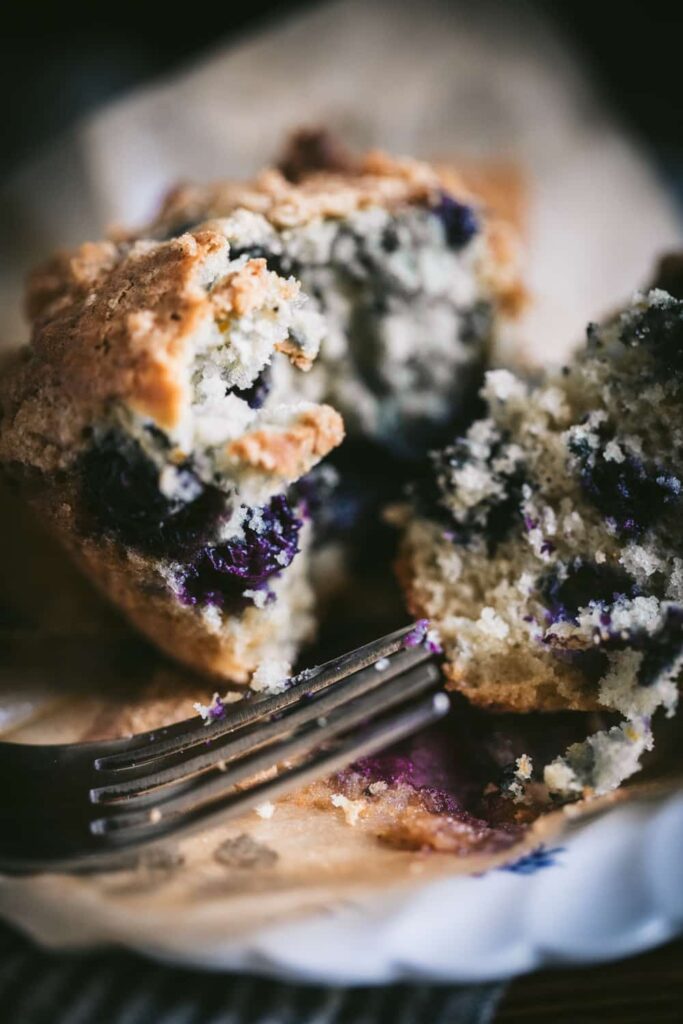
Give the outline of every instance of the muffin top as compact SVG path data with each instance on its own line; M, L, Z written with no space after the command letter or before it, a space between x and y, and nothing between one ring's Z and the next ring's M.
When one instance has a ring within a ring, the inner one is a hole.
M278 166L266 169L249 182L223 180L208 184L182 184L168 194L157 217L136 235L166 238L203 221L224 217L240 209L259 214L278 232L304 227L319 220L342 220L364 210L375 208L396 211L411 205L432 208L443 220L449 244L456 248L467 244L480 227L491 250L490 285L509 314L519 313L526 301L526 291L520 279L518 238L522 190L516 173L510 169L474 168L461 173L456 167L405 158L395 158L375 149L359 157L351 154L325 132L301 132L294 135ZM130 232L115 232L115 237L131 238Z
M0 459L48 471L67 466L87 443L92 427L113 417L152 425L169 437L180 461L194 446L224 448L230 457L267 471L279 468L289 480L305 470L308 454L314 461L342 439L341 420L330 408L312 403L274 409L275 424L262 423L248 392L277 350L299 370L309 369L325 330L320 315L308 310L298 282L267 269L264 259L232 258L240 226L224 221L162 242L152 240L88 243L69 253L61 253L34 274L29 287L29 312L33 319L31 342L3 376ZM213 390L220 389L220 417L216 413ZM231 388L240 399L224 401Z

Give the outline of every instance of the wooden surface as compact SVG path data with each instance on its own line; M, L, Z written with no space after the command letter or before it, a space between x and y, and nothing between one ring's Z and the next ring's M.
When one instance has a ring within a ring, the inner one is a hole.
M518 979L509 988L494 1019L494 1024L582 1024L593 1024L599 1022L617 1022L621 1024L663 1024L683 1022L683 939L650 953L613 964L577 970L552 970Z

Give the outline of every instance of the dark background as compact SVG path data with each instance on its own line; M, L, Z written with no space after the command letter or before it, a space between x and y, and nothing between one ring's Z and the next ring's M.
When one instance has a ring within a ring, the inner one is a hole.
M166 73L221 40L238 36L275 16L313 3L248 0L243 6L225 1L221 6L189 4L183 16L177 3L168 7L124 0L50 3L29 1L5 6L0 24L0 83L4 100L0 154L0 177L16 165L34 148L59 132L78 115L158 74ZM683 196L683 3L656 0L534 0L562 25L588 60L599 83L625 121L651 149L675 187ZM511 6L524 0L507 0Z

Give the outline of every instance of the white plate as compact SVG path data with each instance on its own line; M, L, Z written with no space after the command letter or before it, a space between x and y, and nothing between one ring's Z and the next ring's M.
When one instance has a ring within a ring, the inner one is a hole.
M352 984L383 983L400 979L470 982L513 976L545 965L591 963L630 955L668 940L683 930L683 794L662 800L620 806L578 826L554 848L542 851L528 870L495 869L479 877L456 877L368 900L282 927L264 929L238 941L222 941L205 909L189 906L164 928L153 911L133 922L127 914L104 916L83 890L61 899L53 889L51 898L28 880L0 880L0 914L54 947L72 940L75 923L80 945L122 944L161 959L213 969L234 969L290 979Z
M677 796L655 806L634 806L617 809L583 826L553 858L555 862L527 874L498 869L480 877L459 877L433 884L405 899L371 909L362 917L340 914L332 921L315 921L264 934L244 949L201 950L200 962L298 977L350 983L379 982L410 978L462 982L508 977L549 964L596 962L626 956L663 942L683 930L683 797Z

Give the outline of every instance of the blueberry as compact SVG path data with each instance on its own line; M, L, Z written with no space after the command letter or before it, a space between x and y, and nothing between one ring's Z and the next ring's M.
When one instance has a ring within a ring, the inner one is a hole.
M524 466L516 462L508 470L494 469L494 464L504 452L510 437L503 431L491 444L485 463L487 467L501 485L500 491L485 498L462 518L455 519L448 511L448 498L452 488L451 475L453 469L459 469L472 460L470 444L467 438L458 439L452 445L440 452L432 454L432 473L420 483L414 494L421 513L441 523L456 544L466 546L477 540L483 540L490 556L494 554L497 548L522 521L520 506L526 477Z
M301 269L300 263L284 253L275 253L261 245L251 245L253 246L231 247L230 252L230 259L235 260L241 257L248 259L264 259L268 269L282 277L294 276L299 277Z
M248 406L254 410L260 409L263 405L271 389L271 376L270 367L266 366L251 384L246 388L240 389L236 387L229 388L226 392L227 395L233 394L247 402Z
M673 606L668 608L663 625L655 636L643 634L640 643L636 642L633 646L641 646L644 652L638 673L638 683L645 687L653 685L661 678L672 670L683 649L683 608Z
M672 298L668 301L649 306L636 316L625 319L621 334L621 341L628 346L646 346L650 351L655 361L665 373L680 373L683 369L683 301Z
M444 228L447 244L453 249L458 250L464 247L477 233L479 229L479 223L473 208L456 200L446 192L442 192L438 200L431 208L432 212L439 218Z
M605 517L616 534L625 538L637 538L660 519L668 509L679 504L683 495L683 481L655 462L647 462L635 455L627 452L621 462L604 459L604 444L609 438L604 431L600 438L600 446L596 451L583 440L569 442L570 449L578 461L580 479L584 492Z
M273 498L266 507L247 509L243 529L243 536L215 545L205 546L183 570L180 589L181 600L188 605L211 604L226 608L246 589L263 589L270 578L279 573L290 564L298 551L298 536L303 523L283 494Z
M135 440L120 431L112 430L92 444L80 461L80 478L81 494L86 514L85 531L104 533L144 553L176 558L201 546L227 512L225 498L220 491L199 481L189 464L178 466L177 471L186 493L195 495L192 500L166 497L159 489L159 469Z
M643 629L610 632L611 617L610 606L619 599L631 599L639 595L640 591L635 581L622 570L576 559L563 580L556 571L543 580L541 588L548 605L548 616L551 622L566 621L577 623L579 608L602 606L600 622L604 632L600 639L600 645L581 650L559 648L551 633L546 640L556 656L580 669L589 681L597 683L610 667L606 652L628 649L642 651L643 655L638 671L638 683L645 687L653 685L672 669L683 650L683 608L672 606L667 609L663 625L655 635Z
M579 611L591 605L600 605L606 609L620 598L632 598L638 595L638 589L634 580L623 570L604 563L600 564L576 558L569 564L565 575L555 569L544 577L540 584L540 589L548 609L548 622L568 621L577 624Z
M381 239L381 245L384 251L390 254L396 251L400 245L399 235L397 230L395 224L389 224L383 231Z

